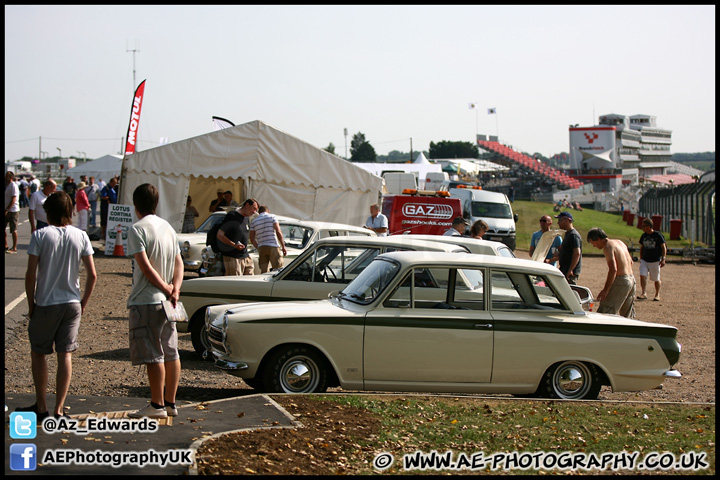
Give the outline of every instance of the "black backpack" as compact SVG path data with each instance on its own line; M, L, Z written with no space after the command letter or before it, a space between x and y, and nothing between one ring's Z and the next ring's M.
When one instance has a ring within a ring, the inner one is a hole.
M215 254L221 253L220 252L217 239L217 233L223 222L218 222L208 231L206 239L206 245L210 246L210 247Z

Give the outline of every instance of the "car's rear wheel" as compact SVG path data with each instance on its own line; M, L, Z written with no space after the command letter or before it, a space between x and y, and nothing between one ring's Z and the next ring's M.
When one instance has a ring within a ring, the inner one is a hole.
M550 368L545 374L542 385L542 396L549 396L550 398L567 399L586 399L590 400L597 399L599 393L602 386L601 378L596 366L591 364L579 361L566 361L557 364Z
M288 345L281 347L271 354L263 368L263 377L262 384L265 390L270 393L321 393L327 391L330 374L330 369L326 360L320 353L311 347L303 345Z

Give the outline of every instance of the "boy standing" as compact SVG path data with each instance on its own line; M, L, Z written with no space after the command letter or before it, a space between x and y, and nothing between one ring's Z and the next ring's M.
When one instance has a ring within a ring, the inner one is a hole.
M155 214L159 198L158 189L149 183L137 187L133 194L133 202L138 220L128 232L128 255L134 259L133 279L132 288L128 301L129 315L129 344L132 365L146 365L151 392L151 403L142 409L128 415L132 418L164 418L178 415L175 403L181 368L178 350L178 341L175 323L168 321L162 306L162 301L169 300L176 306L179 297L183 276L183 264L175 232L169 223Z
M82 314L93 291L97 278L93 258L94 252L87 233L70 225L74 207L70 196L62 191L50 195L43 204L50 225L33 233L28 248L28 265L25 280L29 321L28 330L31 347L31 368L36 391L36 403L30 407L19 408L15 411L34 411L39 423L49 415L46 399L48 376L47 356L53 353L53 344L57 353L56 402L54 412L56 418L63 415L64 404L69 388L72 372L71 354L78 348L77 337ZM86 278L84 295L80 295L79 274L81 261L85 268Z

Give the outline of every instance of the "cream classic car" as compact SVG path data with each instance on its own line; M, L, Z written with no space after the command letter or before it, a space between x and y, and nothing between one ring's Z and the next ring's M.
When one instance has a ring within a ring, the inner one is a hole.
M365 228L352 225L330 222L302 220L276 215L284 238L287 254L284 258L285 265L296 257L310 245L317 240L324 238L340 236L376 236L375 232ZM201 251L202 265L199 271L201 276L217 276L222 275L220 262L216 262L215 256L210 248L206 248ZM260 272L257 252L251 244L248 251L254 262L255 272Z
M245 380L250 386L264 391L293 393L322 392L332 386L360 390L515 394L567 399L596 399L603 384L615 391L640 391L659 387L666 377L681 377L673 367L681 356L675 327L584 311L558 269L534 261L477 255L430 252L397 252L380 255L339 293L325 300L299 302L253 303L208 307L206 321L216 366Z
M250 276L210 277L184 280L180 297L190 317L189 323L177 323L178 332L191 332L193 345L197 353L202 355L209 347L204 326L205 308L213 305L244 302L293 300L307 300L327 298L330 292L341 289L346 285L379 254L390 251L413 250L468 252L467 248L452 243L431 241L404 236L383 237L371 236L340 236L321 239L314 243L292 262L276 272Z

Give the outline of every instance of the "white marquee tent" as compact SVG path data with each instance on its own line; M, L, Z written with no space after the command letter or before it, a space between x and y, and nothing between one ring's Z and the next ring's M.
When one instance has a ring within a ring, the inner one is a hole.
M74 167L67 170L66 175L70 176L74 179L76 183L79 183L81 175L85 175L94 177L96 184L100 178L106 182L111 178L120 174L121 170L122 156L109 154L89 162L81 163Z
M132 154L124 160L118 203L132 205L132 194L135 188L144 183L151 183L158 187L160 198L157 213L179 231L181 227L188 194L200 214L196 226L210 214L208 208L218 189L233 192L233 198L240 203L251 196L267 206L272 213L303 219L363 225L370 205L378 202L382 188L382 179L338 157L257 120Z

